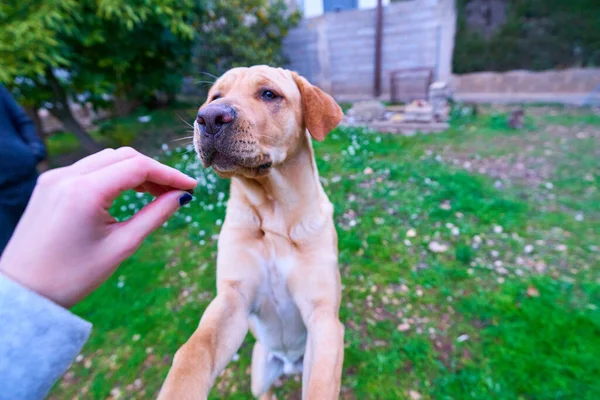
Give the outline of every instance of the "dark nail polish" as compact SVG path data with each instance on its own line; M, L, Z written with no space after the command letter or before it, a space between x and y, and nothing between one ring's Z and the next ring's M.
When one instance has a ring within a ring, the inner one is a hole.
M182 206L186 205L186 204L190 203L193 198L191 194L187 193L186 193L179 197L179 205Z

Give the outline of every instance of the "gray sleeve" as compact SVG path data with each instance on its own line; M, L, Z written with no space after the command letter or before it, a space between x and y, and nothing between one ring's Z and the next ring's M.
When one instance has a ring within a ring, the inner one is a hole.
M0 273L0 400L27 399L41 399L45 397L52 386L68 368L87 340L91 330L91 324L49 300L19 285Z

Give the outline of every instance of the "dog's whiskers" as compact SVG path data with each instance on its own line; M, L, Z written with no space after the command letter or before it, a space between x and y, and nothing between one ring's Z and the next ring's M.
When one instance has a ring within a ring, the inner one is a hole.
M210 84L210 85L214 84L214 82L201 80L199 81L194 81L195 86L196 85L201 84Z
M193 139L194 136L189 136L185 137L172 140L172 142L184 140L189 139Z
M199 71L199 73L209 76L215 79L215 80L219 78L215 75L205 71Z
M177 113L175 113L181 121L185 123L188 126L193 129L194 129L194 126L190 124L190 123L186 121Z

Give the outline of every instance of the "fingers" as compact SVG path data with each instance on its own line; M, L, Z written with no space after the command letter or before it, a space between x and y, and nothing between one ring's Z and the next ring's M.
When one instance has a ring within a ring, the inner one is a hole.
M118 149L105 149L82 159L69 166L60 168L56 168L43 173L40 178L40 182L49 185L55 184L61 180L71 178L78 175L84 175L95 171L120 161L137 156L141 156L141 153L130 147L122 147Z
M143 155L139 155L110 165L91 173L86 176L93 187L104 207L109 207L113 200L121 193L126 190L137 188L150 183L165 187L181 190L190 190L196 187L196 180L171 167L162 164L157 161Z
M69 169L76 173L83 174L87 174L93 172L110 165L121 161L141 155L142 154L130 147L122 147L118 149L106 149L84 158L73 164Z
M123 253L126 258L134 253L148 235L157 229L173 215L181 205L187 204L192 198L189 193L176 190L177 191L171 191L160 196L141 210L130 219L124 222L117 224L115 228L115 246L121 247L125 246Z

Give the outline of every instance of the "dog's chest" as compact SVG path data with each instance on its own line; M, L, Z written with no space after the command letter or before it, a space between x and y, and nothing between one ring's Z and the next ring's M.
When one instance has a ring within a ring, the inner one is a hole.
M295 266L296 260L291 256L278 256L274 254L265 261L262 269L263 277L254 309L250 316L250 322L253 332L259 341L272 353L292 363L296 361L303 355L306 341L306 329L298 309L288 289L288 280L290 272Z

